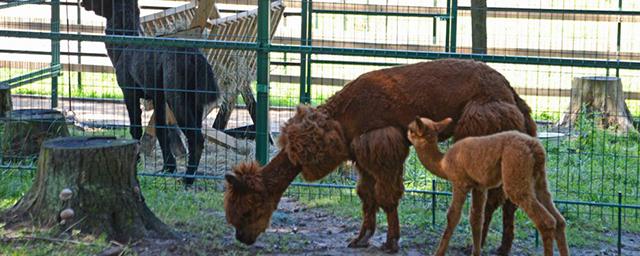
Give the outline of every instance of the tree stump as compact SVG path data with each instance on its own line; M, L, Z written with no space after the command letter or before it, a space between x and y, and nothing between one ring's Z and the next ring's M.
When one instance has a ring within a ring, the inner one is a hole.
M170 238L174 237L173 232L152 213L145 203L136 176L136 161L138 150L137 140L117 139L113 137L66 137L45 141L39 158L37 174L30 190L18 203L1 215L9 228L31 225L42 228L58 228L58 232L78 230L82 233L95 235L106 234L108 239L124 242L128 242L145 237Z
M9 89L0 89L0 118L7 116L8 114L12 109L11 93Z
M580 115L586 115L594 118L597 125L602 128L614 128L619 132L625 133L631 131L635 131L630 113L625 102L625 96L620 78L614 77L594 77L584 77L574 78L571 91L571 103L568 110L562 116L557 126L566 128L574 125Z
M2 155L0 155L3 160L21 160L36 158L43 142L47 139L69 136L64 115L58 111L49 109L24 109L11 111L4 119L4 133L0 143Z

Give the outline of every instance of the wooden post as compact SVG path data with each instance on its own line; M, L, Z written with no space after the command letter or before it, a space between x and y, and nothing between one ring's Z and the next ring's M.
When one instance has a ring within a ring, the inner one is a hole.
M26 225L38 228L51 228L56 233L79 231L86 234L97 235L106 234L108 239L125 243L145 237L156 237L169 238L175 236L170 228L160 221L145 204L136 175L136 162L138 151L137 141L120 139L113 137L66 137L45 141L38 162L38 170L32 187L22 199L12 208L0 215L7 228L21 227Z
M614 77L599 77L582 77L574 78L571 91L571 103L568 110L562 116L557 126L566 128L575 126L576 121L580 115L589 115L594 116L597 125L602 128L614 128L619 132L625 133L629 131L635 131L632 120L632 117L625 103L625 96L620 78Z
M22 160L34 158L38 155L42 143L47 139L65 136L69 136L69 132L63 114L58 111L49 109L24 109L20 110L15 110L10 112L5 119L4 133L0 144L3 160Z
M199 0L195 15L190 25L190 29L199 28L201 29L205 27L208 19L215 19L220 18L220 14L218 10L215 5L215 1L211 0Z

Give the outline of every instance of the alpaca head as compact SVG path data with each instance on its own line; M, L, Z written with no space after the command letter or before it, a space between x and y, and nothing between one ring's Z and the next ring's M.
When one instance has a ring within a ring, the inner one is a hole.
M345 161L348 157L348 149L340 123L335 120L330 118L326 113L308 106L298 106L296 115L288 121L282 128L279 140L279 144L281 148L287 155L290 161L295 165L302 167L302 175L305 180L314 181L322 178L335 169L341 163Z
M269 224L272 213L277 208L277 201L271 200L267 192L262 176L261 167L254 161L249 163L242 163L234 167L233 170L225 175L226 183L226 190L224 198L224 205L227 221L235 227L236 231L236 239L248 245L253 244L261 233L265 231Z
M409 124L407 134L410 141L413 145L420 144L430 144L437 143L438 139L438 135L448 127L453 120L450 118L446 118L439 122L435 122L428 118L421 118L416 116L415 120Z

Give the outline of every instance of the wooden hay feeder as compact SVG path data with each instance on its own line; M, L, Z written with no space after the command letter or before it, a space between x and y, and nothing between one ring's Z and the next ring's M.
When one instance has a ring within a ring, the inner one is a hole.
M190 3L154 14L141 17L141 29L144 35L156 37L194 38L203 39L237 41L248 42L257 40L257 26L258 10L255 9L222 18L213 0L192 0ZM213 128L219 130L225 129L236 104L236 99L240 93L254 123L256 122L256 102L251 89L251 83L254 79L256 74L256 52L252 51L233 49L214 49L206 48L201 50L211 65L218 81L221 91L220 109L213 124ZM271 37L272 37L282 17L285 7L282 0L271 2ZM208 139L224 144L226 139L209 136ZM144 137L155 145L155 133ZM153 125L155 117L152 115L149 126ZM168 120L168 124L175 124L175 120Z

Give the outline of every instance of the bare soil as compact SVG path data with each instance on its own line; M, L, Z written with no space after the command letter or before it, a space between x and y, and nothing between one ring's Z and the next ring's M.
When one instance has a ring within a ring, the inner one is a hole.
M232 227L227 227L217 242L208 241L198 234L183 233L183 240L147 240L134 246L134 250L141 255L191 255L201 253L212 255L354 255L387 255L378 248L385 242L386 227L379 227L368 248L347 248L348 241L357 234L360 224L360 219L340 218L322 209L309 208L291 198L283 198L278 209L273 216L271 225L265 234L261 235L256 243L249 247L235 241ZM431 255L435 250L440 239L440 229L434 230L427 228L402 227L400 244L401 250L397 255ZM616 244L603 244L587 248L571 248L572 255L617 255ZM640 255L640 234L624 234L622 255ZM511 255L541 255L541 248L535 249L533 243L515 240ZM455 241L455 234L447 255L470 255L470 246L467 241ZM219 219L221 225L226 225L223 212L211 211L209 217ZM497 244L486 247L484 255L492 255L491 250L495 248ZM184 227L189 226L188 221Z

